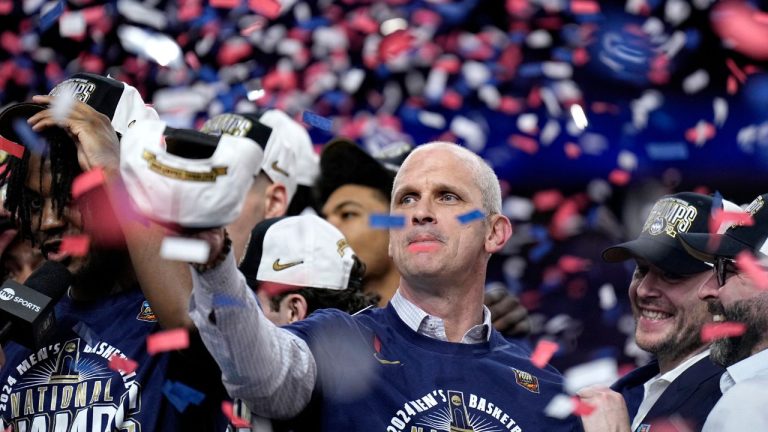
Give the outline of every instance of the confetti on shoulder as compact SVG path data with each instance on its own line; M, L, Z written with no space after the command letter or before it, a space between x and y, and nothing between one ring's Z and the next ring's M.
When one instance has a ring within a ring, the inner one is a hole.
M369 217L369 226L372 228L384 229L397 228L403 228L405 225L405 216L401 215L383 214L371 214Z
M1 136L0 137L0 150L4 151L10 155L19 159L22 159L24 154L25 148L21 145L16 143Z
M250 427L250 423L234 414L233 406L232 402L226 401L222 401L222 411L225 415L235 427L240 428Z
M484 219L485 215L481 210L476 209L461 215L457 216L458 221L462 224L466 224L479 219Z
M310 111L304 111L303 116L303 122L309 125L322 130L326 131L331 132L333 128L333 124L332 120L314 113Z
M122 372L126 374L130 374L136 370L138 366L137 362L128 358L122 357L116 354L115 354L110 357L108 367L113 370L118 372Z

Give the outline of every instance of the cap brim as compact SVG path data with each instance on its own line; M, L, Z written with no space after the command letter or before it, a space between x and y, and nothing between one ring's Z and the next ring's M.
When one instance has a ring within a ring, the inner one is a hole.
M320 175L317 182L319 197L318 205L322 206L331 194L340 187L349 184L354 184L371 187L379 190L387 196L391 193L391 189L395 173L385 167L353 142L345 139L337 139L328 143L323 150L320 157Z
M726 234L686 233L680 236L681 242L687 253L699 260L710 263L714 263L715 257L720 256L730 258L734 258L741 252L750 249L750 246Z
M639 258L644 260L666 272L679 275L687 275L699 273L711 269L708 265L687 254L682 247L679 248L671 247L667 244L655 240L651 238L642 237L637 239L607 248L602 253L603 260L607 262L620 262L635 258Z
M19 144L23 144L20 137L17 134L13 126L14 119L20 119L27 120L35 114L47 108L45 105L30 103L19 103L10 106L1 112L0 113L0 135L9 140Z

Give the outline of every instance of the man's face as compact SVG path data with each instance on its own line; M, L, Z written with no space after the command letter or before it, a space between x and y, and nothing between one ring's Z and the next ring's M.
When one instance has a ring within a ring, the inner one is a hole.
M719 339L713 342L711 349L711 357L714 362L726 367L736 363L763 349L768 348L768 296L768 292L757 287L747 274L738 272L731 262L730 269L726 274L727 278L723 287L704 287L699 292L700 298L706 301L713 321L740 322L746 324L746 332L741 336Z
M644 350L671 361L680 360L702 347L700 339L701 328L709 319L706 304L699 299L697 293L700 286L710 284L716 284L712 273L708 271L689 276L671 275L639 259L629 289L629 296L636 325L635 336L637 345Z
M87 257L75 257L66 252L59 252L62 236L82 234L82 218L80 212L72 205L67 205L60 217L53 205L52 186L52 177L49 159L43 164L39 156L34 155L30 157L25 185L28 194L32 196L30 203L32 233L38 246L47 260L65 263L70 271L75 274L81 270L87 261Z
M487 265L488 253L484 244L489 230L487 223L478 221L462 225L456 217L482 207L481 191L475 183L473 175L466 162L450 150L443 148L434 148L412 154L403 165L393 191L392 213L405 215L405 228L391 230L389 252L403 278L461 280L471 272Z
M42 253L39 248L34 246L27 240L23 240L17 237L2 254L2 265L4 270L8 277L19 283L23 283L31 274L35 270L43 263L44 259Z
M263 312L267 319L276 325L280 326L288 324L291 322L289 309L284 305L282 301L278 305L278 309L274 310L272 306L271 297L262 289L258 289L256 293ZM283 299L285 301L287 297Z
M389 213L389 204L385 199L376 189L365 186L349 184L340 187L331 194L322 209L322 216L330 223L340 230L358 256L366 265L366 277L371 276L375 277L386 273L392 264L387 252L389 241L389 233L385 230L371 228L369 224L369 215L375 214Z
M238 261L242 255L249 239L253 229L257 224L265 219L265 193L270 181L267 176L262 173L255 177L253 183L248 191L244 200L241 212L235 220L227 227L233 246L233 250Z

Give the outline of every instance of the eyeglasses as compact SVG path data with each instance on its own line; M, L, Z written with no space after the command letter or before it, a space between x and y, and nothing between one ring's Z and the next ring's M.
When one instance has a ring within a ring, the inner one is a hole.
M724 286L729 274L736 274L737 271L734 259L723 257L718 256L715 260L713 270L716 276L720 288Z

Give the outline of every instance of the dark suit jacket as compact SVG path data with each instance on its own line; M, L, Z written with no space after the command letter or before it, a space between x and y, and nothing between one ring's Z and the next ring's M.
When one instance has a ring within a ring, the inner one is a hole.
M710 411L721 396L719 384L720 377L725 370L711 362L707 356L691 366L669 385L641 422L638 430L645 432L653 432L653 425L655 421L662 421L672 416L676 415L689 422L695 431L700 431ZM644 395L643 384L659 373L658 363L654 361L647 365L634 370L623 377L611 386L613 390L622 393L626 402L630 419L634 419ZM642 429L642 425L651 425L650 429Z

